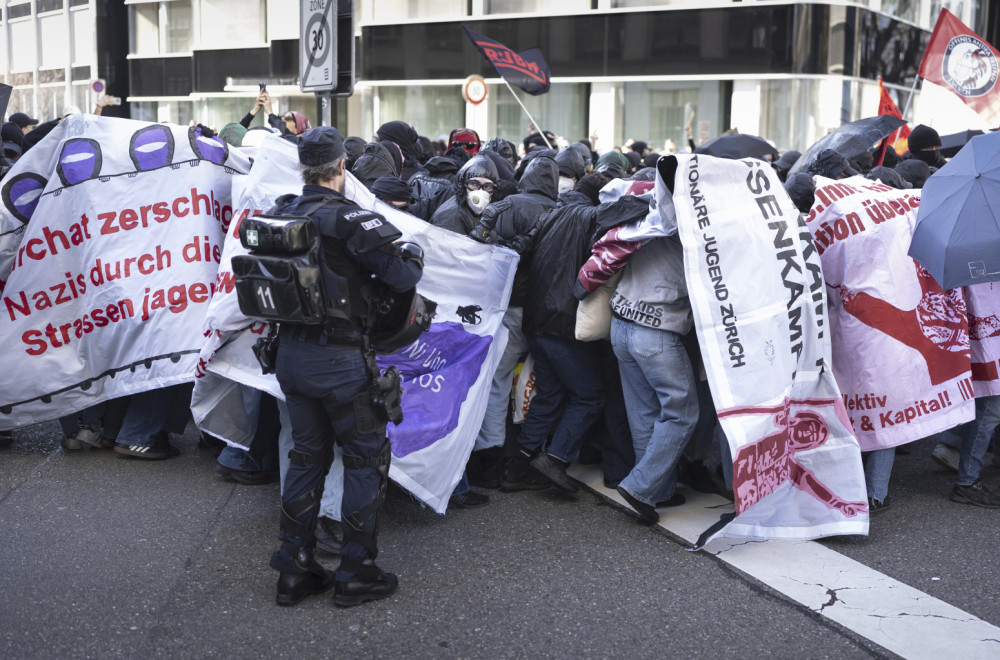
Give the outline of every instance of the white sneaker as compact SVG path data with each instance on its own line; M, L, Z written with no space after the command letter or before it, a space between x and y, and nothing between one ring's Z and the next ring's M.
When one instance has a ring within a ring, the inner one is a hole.
M932 452L932 459L945 468L954 472L958 472L960 456L958 450L942 443L937 443Z
M65 437L65 434L61 440L61 445L64 450L74 451L82 449L82 445L76 433L73 434Z
M101 438L101 432L98 430L93 430L83 426L75 435L78 441L79 442L90 446L94 448L103 448L100 442Z

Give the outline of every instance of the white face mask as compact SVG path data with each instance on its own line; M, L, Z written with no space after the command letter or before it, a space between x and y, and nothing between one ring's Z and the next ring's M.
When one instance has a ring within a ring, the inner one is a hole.
M559 176L558 191L560 195L566 192L573 190L575 186L575 180L569 177Z
M490 194L482 190L478 190L474 191L468 191L467 196L467 204L476 215L480 215L491 202L491 198Z

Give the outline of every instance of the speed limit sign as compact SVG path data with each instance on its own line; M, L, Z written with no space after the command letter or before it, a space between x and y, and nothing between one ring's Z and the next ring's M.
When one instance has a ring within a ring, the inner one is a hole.
M336 17L337 0L300 0L300 68L300 91L305 92L318 92L335 90L337 83L337 44Z

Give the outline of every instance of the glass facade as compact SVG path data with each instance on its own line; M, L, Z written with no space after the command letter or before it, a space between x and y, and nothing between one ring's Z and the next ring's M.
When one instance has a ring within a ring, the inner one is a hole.
M516 90L519 97L534 118L540 123L543 130L551 131L571 143L588 137L587 115L589 91L586 83L553 83L548 93L538 96L531 96ZM505 85L498 85L493 87L487 100L489 107L489 116L494 120L489 123L488 134L482 138L501 136L519 145L522 139L528 135L530 121Z
M654 151L664 150L666 141L670 140L679 151L688 148L685 127L691 121L693 138L718 135L728 127L725 115L725 84L721 81L692 82L627 82L623 84L623 119L620 130L615 130L615 144L624 144L628 139L646 141Z
M429 85L427 86L383 86L372 91L371 104L372 111L370 120L366 120L363 125L364 136L367 140L381 124L393 120L404 120L416 129L419 134L434 139L441 135L448 135L452 129L465 126L465 102L459 86L453 85ZM367 108L370 103L363 103Z

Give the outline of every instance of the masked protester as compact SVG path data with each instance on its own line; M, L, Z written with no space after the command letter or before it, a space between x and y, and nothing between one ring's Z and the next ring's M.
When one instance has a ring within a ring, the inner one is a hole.
M492 160L485 156L477 155L469 160L457 173L453 189L455 195L443 203L434 213L430 220L431 224L442 227L463 235L468 235L476 225L478 218L492 201L491 195L496 191L498 180L498 173Z
M399 120L383 123L377 131L378 141L387 141L395 143L400 149L403 158L401 178L408 183L412 177L419 172L425 171L419 160L420 151L417 142L419 137L416 131L408 124Z
M908 140L908 145L911 157L921 161L932 167L941 168L946 162L940 152L942 142L937 131L931 127L921 124L913 129Z

